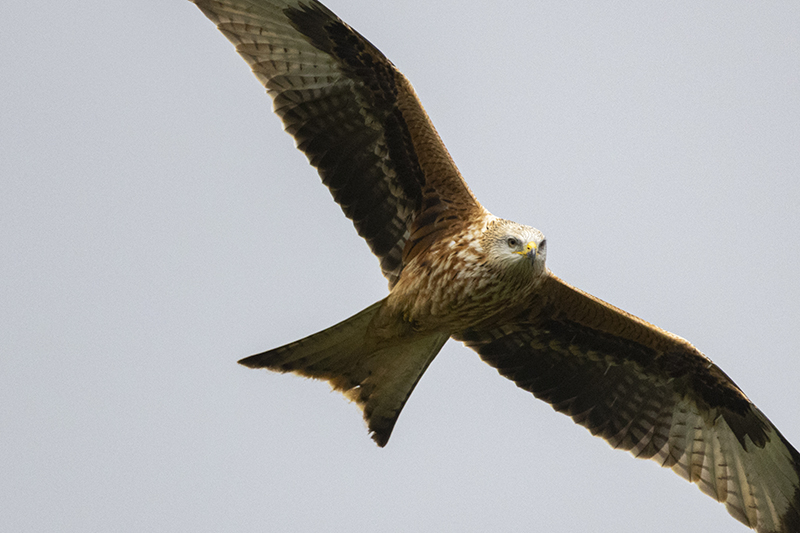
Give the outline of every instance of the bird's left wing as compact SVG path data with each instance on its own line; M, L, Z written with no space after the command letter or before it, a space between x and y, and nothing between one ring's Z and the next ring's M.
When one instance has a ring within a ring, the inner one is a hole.
M660 329L575 288L550 275L524 310L453 336L478 352L482 359L520 387L531 392L615 447L629 451L636 457L653 459L681 475L724 504L733 516L758 532L800 532L800 455L725 373L686 340Z
M319 175L337 202L376 255L391 287L397 280L407 258L424 250L442 231L446 232L484 211L466 185L420 103L410 83L379 50L316 0L192 0L231 42L273 99L275 111Z

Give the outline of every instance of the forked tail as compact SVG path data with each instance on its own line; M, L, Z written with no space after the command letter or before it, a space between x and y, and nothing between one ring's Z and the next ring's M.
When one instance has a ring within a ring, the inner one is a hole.
M295 374L328 381L334 389L341 392L361 408L372 437L379 446L385 446L403 406L422 375L448 338L448 334L438 334L410 339L397 339L396 343L381 343L378 349L367 345L369 325L382 304L382 300L330 328L278 348L242 359L239 363L252 368L266 368L273 371Z

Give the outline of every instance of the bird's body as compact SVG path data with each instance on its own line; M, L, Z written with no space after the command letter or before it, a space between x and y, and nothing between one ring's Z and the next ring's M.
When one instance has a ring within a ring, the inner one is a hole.
M733 516L760 532L800 533L800 455L723 371L685 339L654 326L563 282L546 268L546 239L538 229L495 217L476 200L451 159L407 79L373 45L314 0L193 0L231 41L273 98L274 108L339 205L378 258L390 290L387 297L337 325L293 343L243 359L243 365L323 379L359 405L375 442L384 447L405 403L424 371L449 337L462 341L503 375L618 448L669 467L724 504Z
M417 255L407 263L386 301L385 310L422 330L447 332L451 335L471 326L476 326L497 314L525 305L546 275L545 269L535 272L532 264L512 252L505 258L507 262L495 259L486 253L494 231L498 240L512 234L501 231L503 227L513 226L513 235L519 235L520 242L532 242L526 239L544 238L533 228L522 226L487 215L463 232L435 242L422 254Z

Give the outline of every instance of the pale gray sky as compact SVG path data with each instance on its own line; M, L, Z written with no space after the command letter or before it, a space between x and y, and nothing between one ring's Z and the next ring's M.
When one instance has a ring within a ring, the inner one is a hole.
M374 259L271 112L271 102L229 43L193 5L186 1L19 3L3 7L5 28L0 38L0 370L0 531L494 531L601 532L746 531L709 497L667 470L617 451L503 378L462 345L449 343L418 384L385 450L370 441L357 409L321 383L246 369L235 360L323 329L386 295L386 284ZM795 445L800 445L800 268L797 261L800 223L800 5L796 2L673 2L660 6L639 2L380 2L331 0L326 4L379 47L411 80L471 188L492 213L539 227L548 237L548 266L564 280L692 341L727 372Z

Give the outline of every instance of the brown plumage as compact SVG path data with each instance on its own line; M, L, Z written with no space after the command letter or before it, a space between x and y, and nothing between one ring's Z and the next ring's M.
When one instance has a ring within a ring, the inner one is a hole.
M731 515L760 532L800 532L800 455L724 373L690 343L564 283L545 268L546 242L539 230L492 216L471 194L406 78L371 44L318 2L281 0L193 0L233 44L274 100L274 109L344 211L379 260L390 287L390 295L343 322L291 344L241 360L244 365L324 379L361 407L371 434L380 447L386 445L400 411L430 362L450 337L463 342L506 377L615 446L671 468L726 505Z

